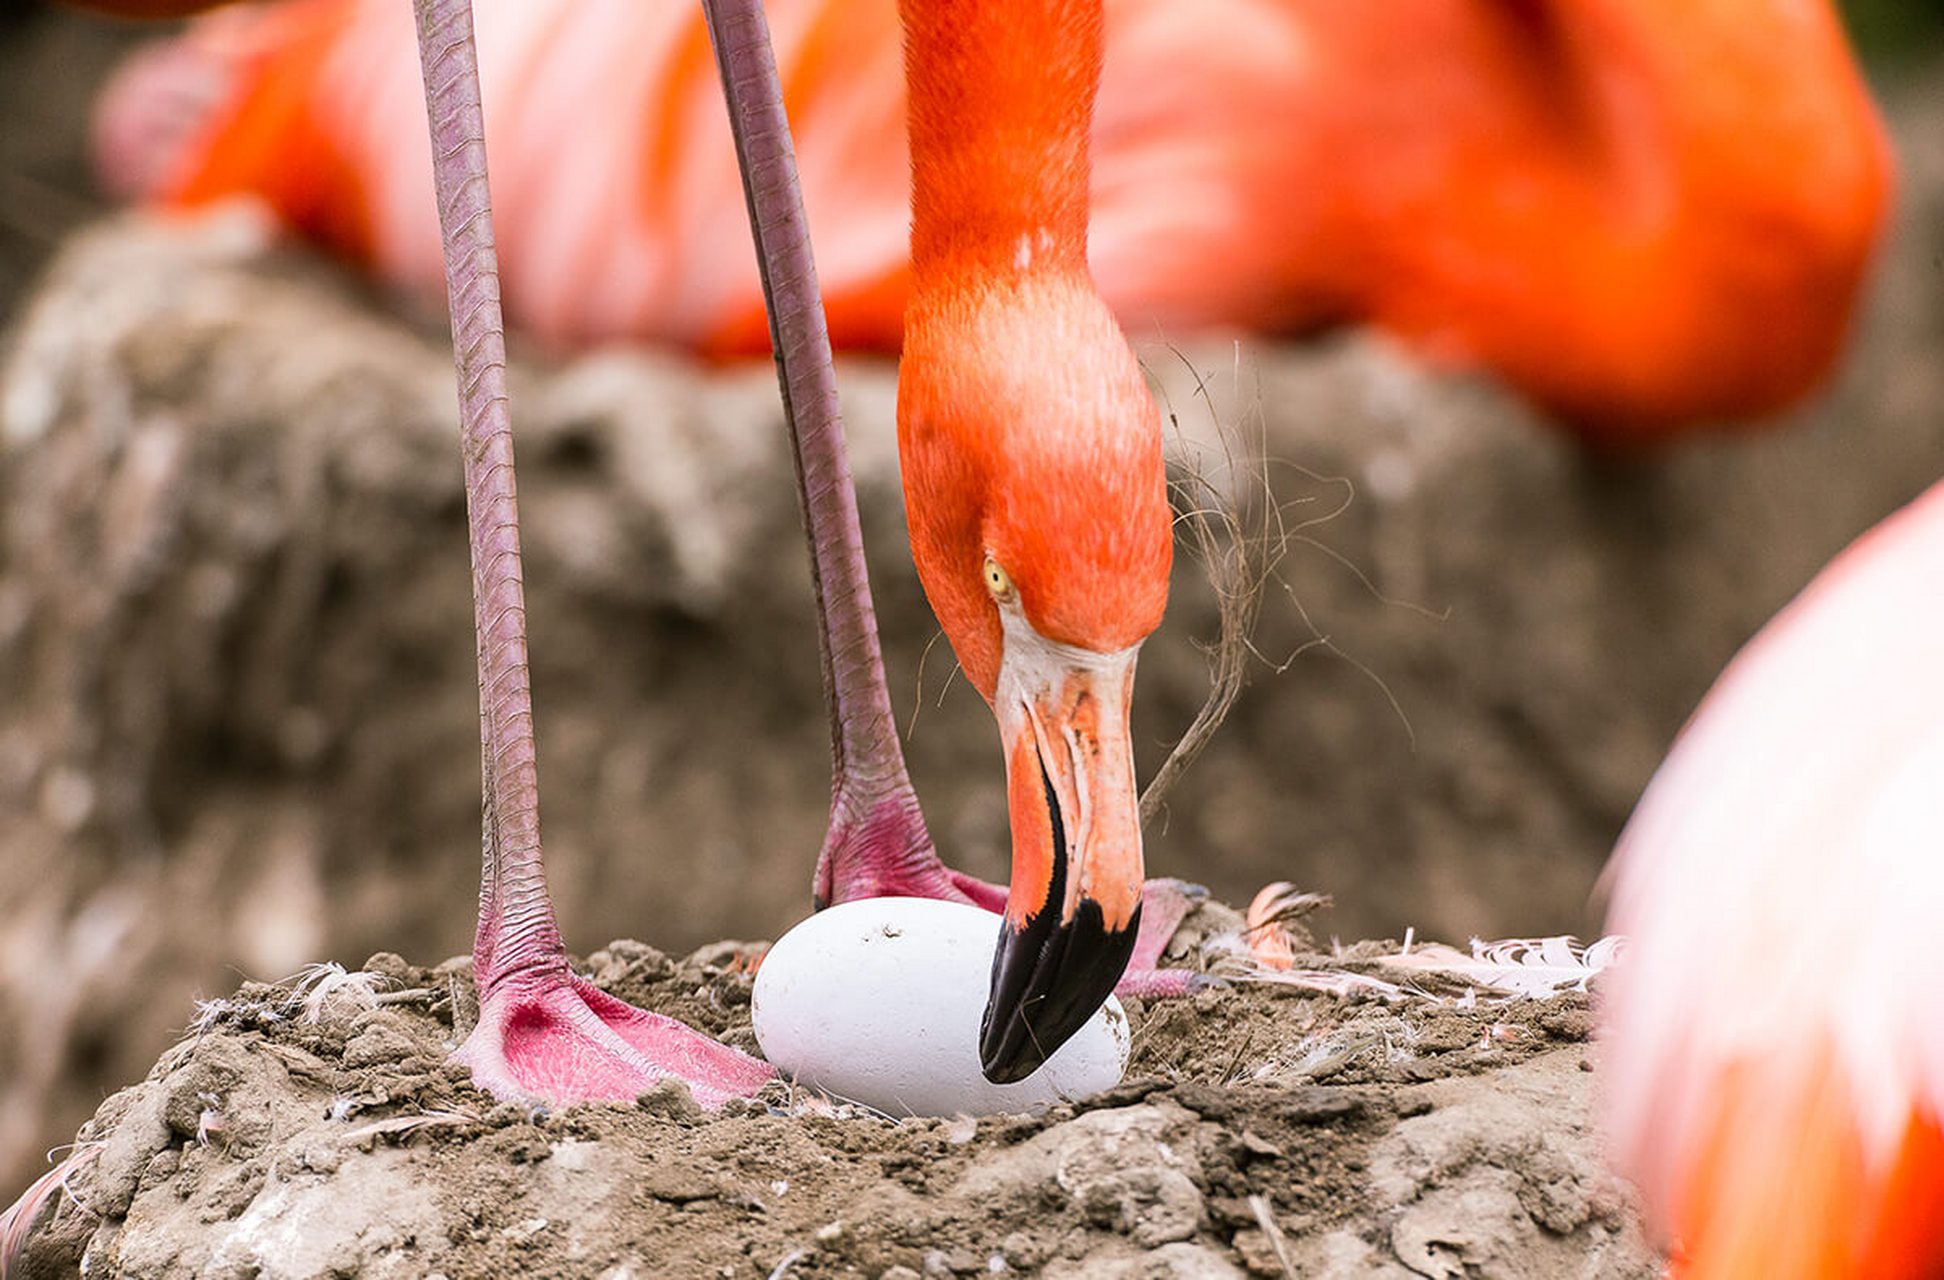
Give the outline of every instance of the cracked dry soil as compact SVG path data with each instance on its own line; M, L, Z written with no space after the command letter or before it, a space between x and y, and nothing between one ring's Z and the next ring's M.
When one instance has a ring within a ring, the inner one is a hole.
M1241 982L1172 1002L1132 1003L1134 1057L1120 1087L1034 1116L907 1120L831 1108L773 1084L768 1096L705 1116L682 1089L661 1089L630 1106L585 1105L552 1112L493 1101L446 1059L470 1018L470 961L419 969L384 953L369 960L378 993L341 984L315 993L257 983L211 1005L143 1082L113 1095L82 1130L67 1191L43 1207L23 1264L26 1276L241 1277L541 1276L684 1277L1043 1275L1050 1277L1631 1277L1659 1273L1624 1186L1602 1168L1593 1118L1588 996L1500 1002L1429 996L1394 1002ZM614 942L585 964L600 986L753 1050L748 981L728 943L676 960L638 942ZM1381 948L1369 944L1298 964L1369 972Z

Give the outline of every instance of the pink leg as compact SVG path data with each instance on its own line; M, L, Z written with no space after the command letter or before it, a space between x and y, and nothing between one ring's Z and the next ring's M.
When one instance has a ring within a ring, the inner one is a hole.
M1187 969L1160 969L1161 958L1178 927L1196 904L1207 898L1207 889L1173 878L1153 878L1145 881L1140 928L1127 971L1116 989L1116 994L1150 999L1182 997L1206 988L1212 981L1205 975Z
M837 395L835 371L775 65L760 0L706 0L764 284L765 299L806 524L832 746L833 797L830 819L812 885L816 907L879 896L928 897L1002 908L1006 892L952 872L938 858L908 773L889 697Z
M481 1020L457 1054L479 1085L497 1095L560 1102L633 1099L668 1077L686 1080L705 1107L752 1093L774 1074L768 1066L665 1017L633 1008L571 974L544 880L537 816L537 788L504 349L469 0L415 0L458 368L480 675L485 838L475 964Z

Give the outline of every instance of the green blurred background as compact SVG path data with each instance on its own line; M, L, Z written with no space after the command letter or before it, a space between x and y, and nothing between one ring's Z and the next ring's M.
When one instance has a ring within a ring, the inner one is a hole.
M1845 0L1843 7L1858 45L1866 58L1891 70L1899 63L1918 58L1944 42L1944 0Z

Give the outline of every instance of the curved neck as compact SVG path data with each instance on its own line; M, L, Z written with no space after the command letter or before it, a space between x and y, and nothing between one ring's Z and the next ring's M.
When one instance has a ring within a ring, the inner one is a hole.
M913 192L912 263L916 288L960 283L992 273L1046 269L1085 270L1090 175L1088 145L1103 45L1101 0L899 0L904 29Z

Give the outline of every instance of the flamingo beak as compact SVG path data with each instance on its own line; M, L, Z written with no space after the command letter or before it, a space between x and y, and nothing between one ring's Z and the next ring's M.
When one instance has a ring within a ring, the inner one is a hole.
M1123 975L1138 933L1143 881L1142 847L1128 718L1138 646L1107 656L1046 641L1020 621L1009 627L994 706L1007 752L1013 861L1010 895L994 959L989 1000L982 1023L980 1050L983 1073L996 1084L1017 1081L1031 1074L1099 1009Z

